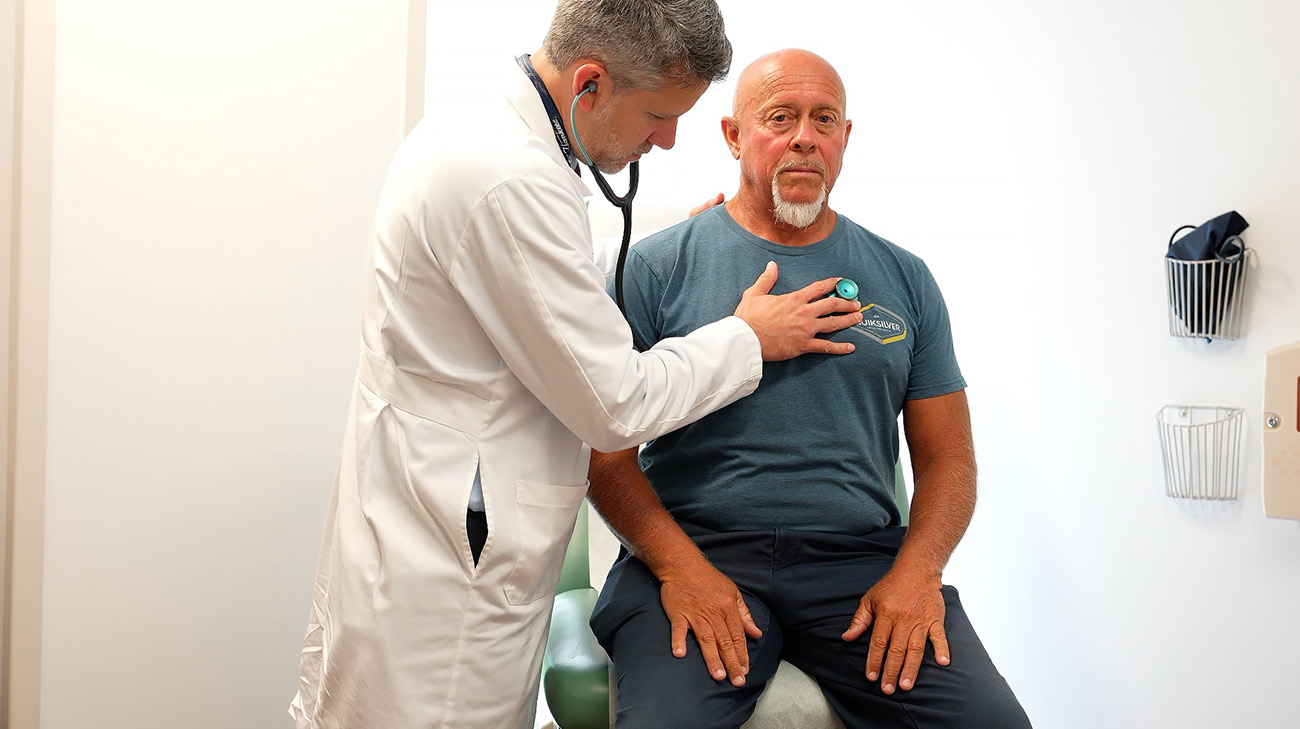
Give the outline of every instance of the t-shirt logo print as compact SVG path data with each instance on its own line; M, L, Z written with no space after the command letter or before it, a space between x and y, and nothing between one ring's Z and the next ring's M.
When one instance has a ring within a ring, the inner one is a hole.
M860 310L864 317L862 321L850 330L866 336L882 344L888 344L906 339L908 331L905 321L898 315L882 306L873 303L867 305Z

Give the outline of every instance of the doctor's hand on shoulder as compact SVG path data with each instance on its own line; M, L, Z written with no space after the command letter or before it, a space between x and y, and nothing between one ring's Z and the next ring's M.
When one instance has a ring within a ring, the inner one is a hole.
M725 202L725 196L720 191L711 199L691 209L688 214L688 217L693 217L709 209Z
M778 266L770 262L754 284L745 291L734 313L752 328L760 341L763 361L787 360L806 353L847 354L854 351L854 345L815 337L820 333L831 333L862 322L859 302L829 296L839 279L834 277L821 280L788 294L774 296L769 293L778 278Z

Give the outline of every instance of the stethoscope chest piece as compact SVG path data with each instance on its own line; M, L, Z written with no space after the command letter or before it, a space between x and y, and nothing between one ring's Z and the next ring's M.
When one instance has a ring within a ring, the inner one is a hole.
M859 286L852 280L847 278L843 278L836 284L834 292L830 295L849 300L857 299L859 292Z

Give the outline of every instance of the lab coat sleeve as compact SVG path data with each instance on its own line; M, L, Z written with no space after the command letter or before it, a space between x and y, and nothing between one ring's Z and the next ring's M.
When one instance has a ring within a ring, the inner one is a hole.
M645 353L634 351L629 328L603 287L604 275L593 261L586 211L572 192L546 180L513 180L497 186L475 207L450 267L451 282L472 305L479 322L512 372L571 431L597 449L611 451L631 447L695 420L754 391L762 372L761 349L756 336L746 323L734 316L709 324L684 337L666 339Z

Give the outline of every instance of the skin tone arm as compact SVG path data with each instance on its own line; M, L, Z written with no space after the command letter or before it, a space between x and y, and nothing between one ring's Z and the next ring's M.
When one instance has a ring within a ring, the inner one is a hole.
M913 465L915 490L907 533L892 569L864 595L843 640L856 640L871 630L865 677L871 681L880 680L883 693L891 694L898 688L909 691L915 684L927 640L933 644L937 663L948 666L951 659L944 629L945 605L940 591L942 570L970 522L976 500L976 470L967 399L964 390L932 398L905 401L903 411L905 432Z
M686 638L688 631L694 632L710 676L719 681L729 678L733 685L742 686L749 669L746 635L756 638L762 636L734 583L711 565L662 505L637 463L635 448L615 453L592 452L588 498L635 557L641 560L661 582L661 602L671 624L671 649L677 658L686 656Z

